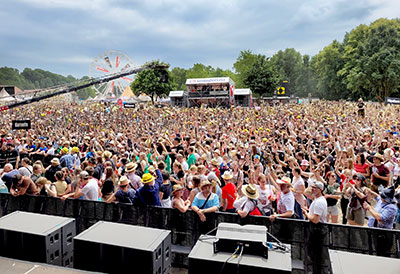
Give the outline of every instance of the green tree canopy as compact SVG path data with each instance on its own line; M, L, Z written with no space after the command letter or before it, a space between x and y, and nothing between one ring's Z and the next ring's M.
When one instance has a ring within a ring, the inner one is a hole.
M245 51L241 51L236 61L233 65L236 75L236 79L235 83L237 88L245 88L246 86L245 82L247 78L249 73L257 59L257 55L252 53L250 50L243 50Z
M274 68L272 64L266 56L262 55L257 55L256 60L249 71L247 72L247 76L244 81L244 84L252 90L252 92L261 96L272 95L277 85L278 81L278 75Z
M176 86L170 77L168 77L167 82L161 81L164 71L156 69L148 69L138 73L135 78L135 80L131 83L131 87L132 91L136 96L143 92L151 96L153 104L156 96L168 95L170 91L175 90ZM156 60L146 64L159 65L168 65L165 63L163 63L158 60ZM165 71L169 76L170 72L169 71Z

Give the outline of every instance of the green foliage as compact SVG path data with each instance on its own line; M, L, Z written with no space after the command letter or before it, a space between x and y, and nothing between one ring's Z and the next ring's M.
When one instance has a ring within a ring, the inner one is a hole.
M343 46L338 41L334 40L331 44L327 46L315 56L312 59L312 67L317 79L317 96L329 99L334 99L347 98L348 96L345 85L343 83L343 78L337 73L344 67L344 62L342 57L343 53Z
M168 95L170 91L175 90L177 85L172 81L171 76L166 83L160 81L162 74L162 70L149 69L140 72L136 75L135 79L131 84L131 88L133 93L137 96L143 92L151 96L153 103L156 96ZM154 61L150 62L150 64L158 64L156 65L165 64L166 63L161 63L158 59ZM166 71L169 75L170 75L170 71Z
M236 79L235 83L237 88L246 88L245 81L247 78L249 73L257 59L257 55L252 53L250 50L243 50L245 51L241 51L236 61L233 65L234 68L236 73Z
M186 69L177 67L176 67L171 70L170 75L172 79L173 82L175 83L178 90L186 90L186 86L185 85L187 77L186 74Z
M344 77L344 82L350 91L351 96L355 99L360 96L372 99L377 99L383 101L385 97L398 92L400 85L400 22L396 19L391 20L385 19L378 19L369 26L361 25L356 28L346 35L344 42L345 51L343 57L345 64L339 75Z
M266 56L262 55L257 55L255 62L247 73L246 72L247 76L244 80L244 84L252 90L252 92L260 96L265 96L272 95L276 87L279 80L278 78L278 74L275 70L273 66L272 62L270 62Z
M21 75L17 69L7 67L4 67L0 68L0 84L3 85L14 85L24 90L25 89L34 89L35 87L33 83L28 81Z

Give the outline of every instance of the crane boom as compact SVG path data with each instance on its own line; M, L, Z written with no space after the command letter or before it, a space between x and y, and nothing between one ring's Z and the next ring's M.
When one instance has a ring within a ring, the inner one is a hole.
M2 111L10 109L24 105L36 102L53 97L64 94L76 91L97 84L111 81L115 79L140 72L147 69L153 69L164 70L169 67L165 65L155 65L151 64L149 65L145 65L141 67L131 69L123 72L111 74L97 78L85 80L79 82L73 86L68 86L56 92L32 98L0 107L0 111Z

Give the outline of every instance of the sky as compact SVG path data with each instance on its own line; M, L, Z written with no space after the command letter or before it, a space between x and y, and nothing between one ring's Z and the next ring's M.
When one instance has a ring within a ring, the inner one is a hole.
M287 48L294 48L301 53L313 56L335 39L341 41L345 34L360 24L369 24L380 17L393 18L399 17L400 1L392 0L269 0L150 0L0 0L0 67L6 66L16 68L22 71L25 67L45 69L55 73L77 77L91 75L90 67L97 56L107 54L111 50L118 50L130 57L135 66L139 66L148 61L158 59L168 63L173 67L191 68L196 62L224 69L231 69L241 50L250 50L254 53L271 56L278 51Z

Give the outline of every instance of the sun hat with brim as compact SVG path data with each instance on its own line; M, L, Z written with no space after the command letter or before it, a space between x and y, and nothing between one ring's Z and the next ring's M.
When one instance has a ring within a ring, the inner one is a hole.
M279 184L283 184L290 185L291 187L292 183L291 185L291 180L290 178L285 176L286 177L281 178L283 179L278 179L277 182Z
M384 159L383 155L382 155L378 153L377 153L372 157L380 159L382 161L384 161Z
M138 165L136 163L130 162L132 163L128 163L126 166L126 172L128 172L128 173L133 171L136 170L136 169Z
M213 152L216 153L219 155L221 154L219 149L217 149Z
M85 179L89 179L89 175L87 171L82 171L81 173L80 171L79 177Z
M394 198L395 192L395 190L393 186L386 188L381 191L380 194L381 198L386 202L389 203L393 203L395 202Z
M209 162L213 165L218 166L218 160L214 158L215 159L213 159Z
M206 180L202 182L201 183L199 187L201 189L203 189L203 187L208 185L212 185L212 183L210 181Z
M143 175L141 181L145 184L149 183L153 181L154 181L155 178L149 173L147 173Z
M185 187L179 184L177 184L173 186L173 191L171 193L172 196L175 192L182 190L186 189L185 188Z
M111 158L112 154L110 151L104 151L103 156L105 158Z
M259 197L259 193L257 189L254 185L250 184L246 184L248 185L243 185L241 189L243 194L247 196L248 198L253 199L257 199Z
M129 184L129 180L126 176L122 176L119 181L118 184L120 186L124 186Z
M233 176L232 172L228 171L225 171L223 175L221 177L225 180L229 180L233 178Z
M52 164L55 164L59 165L60 163L59 159L57 158L53 158L51 161Z

